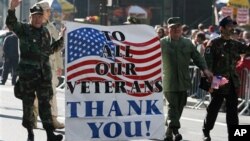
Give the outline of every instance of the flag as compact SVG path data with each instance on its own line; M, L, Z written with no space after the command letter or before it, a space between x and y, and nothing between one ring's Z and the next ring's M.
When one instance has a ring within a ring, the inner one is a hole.
M78 81L76 82L85 81L113 81L111 82L120 81L125 81L126 83L125 89L129 90L133 86L133 82L138 81L142 90L145 84L143 82L146 80L152 81L161 80L161 53L160 44L159 40L157 36L151 38L145 41L141 42L136 41L136 39L128 41L118 41L113 38L110 40L108 40L103 32L94 28L89 27L85 28L80 28L68 33L68 40L67 45L68 49L67 60L68 65L67 66L67 81ZM101 63L108 64L109 72L105 75L97 75L96 70L96 66ZM126 75L127 64L134 64L135 68L136 75ZM127 46L129 46L130 52L131 57L122 57L115 56L115 53L118 48L119 45L120 53L124 56L126 51ZM113 70L118 70L119 65L116 64L121 64L122 70L122 75L115 75L111 73L111 69L113 69L111 65L113 62L115 69ZM108 47L113 56L110 58L104 56L104 47Z
M219 87L224 85L228 83L229 81L226 77L218 76L214 76L212 81L211 88L215 89L219 89Z

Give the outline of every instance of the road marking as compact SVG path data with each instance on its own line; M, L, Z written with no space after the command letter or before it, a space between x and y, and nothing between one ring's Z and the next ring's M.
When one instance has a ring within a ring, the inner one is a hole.
M185 117L181 117L182 120L186 120L191 121L203 123L204 121L205 120L191 118ZM225 123L219 122L215 122L216 125L227 126L227 124ZM167 114L165 114L165 117L167 117Z
M197 119L185 117L181 117L181 119L190 121L199 122L203 123L205 121L203 120ZM225 123L217 122L215 122L216 125L227 126Z

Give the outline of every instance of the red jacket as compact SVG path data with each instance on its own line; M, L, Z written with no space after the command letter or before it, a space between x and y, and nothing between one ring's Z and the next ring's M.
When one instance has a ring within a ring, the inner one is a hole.
M236 68L238 72L239 72L245 68L248 68L246 69L250 70L250 55L249 55L247 56L246 56L242 59L241 60L237 66Z

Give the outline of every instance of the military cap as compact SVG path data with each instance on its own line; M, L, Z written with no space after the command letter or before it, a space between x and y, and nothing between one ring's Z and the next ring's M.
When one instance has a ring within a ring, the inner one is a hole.
M175 25L181 25L181 21L180 17L170 17L167 21L168 27L171 27Z
M225 27L227 25L231 25L229 24L233 25L237 25L237 22L233 20L232 19L230 16L229 16L222 18L219 22L219 26Z
M132 16L128 16L127 19L127 21L123 23L126 24L139 24L140 23L138 19L137 18Z
M41 6L36 4L37 5L32 6L30 9L30 13L31 15L35 14L39 14L43 15L43 10Z
M41 6L44 11L50 9L51 9L49 4L48 1L44 0L41 1L37 3L37 4Z

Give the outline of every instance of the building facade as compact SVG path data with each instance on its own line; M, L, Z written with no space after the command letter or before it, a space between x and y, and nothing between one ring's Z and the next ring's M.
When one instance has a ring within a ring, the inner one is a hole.
M23 21L28 21L29 19L29 8L39 0L24 0L20 3L22 4L16 9L16 15L18 19L18 20ZM9 0L0 0L0 27L1 29L5 27L5 22L7 14L7 12L9 5Z
M153 25L162 24L167 19L172 16L177 16L181 17L184 23L192 27L196 27L200 23L204 23L208 25L211 24L213 11L212 6L213 1L190 0L133 0L112 0L112 6L107 6L107 16L109 23L106 24L118 25L123 23L128 15L128 9L132 6L138 6L144 9L148 13L146 20L142 19L146 24ZM100 3L104 3L105 0L67 0L76 6L77 11L74 16L76 18L85 18L88 16L100 16Z
M172 16L177 16L181 17L184 23L192 27L197 27L198 23L203 23L209 26L212 22L212 18L213 12L212 5L213 1L189 0L129 0L108 0L112 2L111 6L104 7L106 11L107 17L107 23L105 24L112 25L119 25L126 21L127 16L131 15L130 11L133 7L134 12L139 12L134 15L139 17L143 23L148 24L153 26L155 25L162 24L167 19ZM66 0L75 6L75 12L72 19L77 18L85 18L89 16L100 16L100 5L104 0ZM17 17L22 21L28 21L29 17L29 8L36 2L41 0L23 0L19 9L17 9ZM0 27L2 28L4 25L9 0L0 0ZM146 12L146 16L141 16L144 14L143 11ZM55 1L51 0L49 1Z

